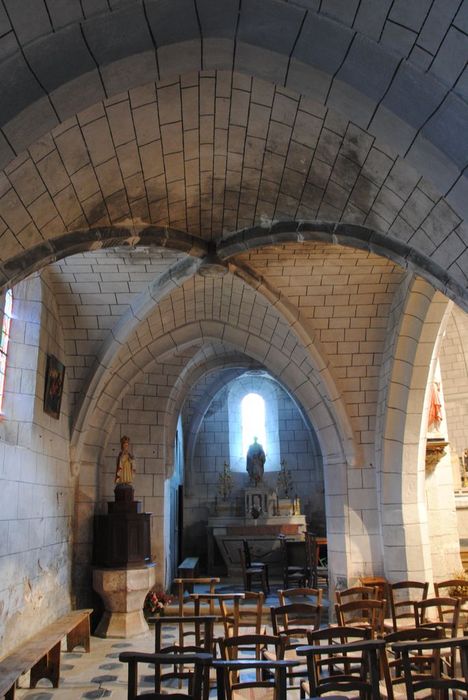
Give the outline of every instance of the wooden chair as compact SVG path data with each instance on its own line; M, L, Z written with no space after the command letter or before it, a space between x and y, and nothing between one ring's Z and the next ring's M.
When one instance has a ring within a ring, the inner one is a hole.
M180 616L157 617L151 618L148 620L155 624L155 654L195 654L199 653L206 654L212 654L214 643L214 624L217 618L213 616ZM155 665L155 693L161 693L161 682L174 679L179 679L179 687L182 687L182 680L191 681L194 675L194 669L190 667L177 665L173 666L171 670L161 670L161 665ZM183 629L182 639L184 643L184 647L174 643L167 645L163 645L163 628L175 624L182 625ZM209 690L209 678L204 684L204 700L208 700ZM188 644L185 640L190 636L194 637L194 642Z
M237 695L236 691L242 693L243 689L239 687L231 690L230 681L230 673L233 672L237 674L245 670L254 669L261 672L263 676L267 671L274 675L271 684L274 691L274 696L275 700L287 700L287 696L286 681L288 669L295 666L297 662L289 660L283 659L272 661L268 660L248 659L226 660L213 660L213 666L216 670L218 694L218 700L228 700L232 698L235 700ZM256 684L264 682L262 681L247 681L244 687L247 691L249 699L251 696L251 691L258 687L263 696L265 686Z
M224 633L227 637L229 633L229 626L240 619L240 604L245 598L246 593L228 593L224 594L215 592L213 593L193 593L188 596L194 603L194 607L195 615L202 615L203 608L208 606L214 609L216 613L215 618L217 622L222 622L224 627ZM216 646L219 642L220 638L219 636L214 639L212 654L216 654Z
M399 642L416 642L440 639L442 634L441 630L429 628L415 628L402 629L385 635L383 638L386 644L385 653L381 658L381 694L386 696L391 700L406 700L405 681L401 655L393 651L393 645ZM417 674L421 679L432 674L432 661L429 656L413 655L412 662L414 667L413 678Z
M322 581L328 588L328 567L320 563L320 547L314 534L306 531L305 536L306 560L306 564L308 572L308 585L313 588L318 588L319 584Z
M185 592L193 593L194 585L209 586L209 593L215 593L215 586L220 583L220 578L216 577L181 578L174 578L173 585L178 603L178 615L182 616L188 611L184 608L187 601L185 597ZM212 616L214 613L214 607L215 603L210 602L208 610L206 612ZM189 614L194 611L192 610Z
M203 611L208 608L213 611L218 622L223 622L223 613L220 601L224 599L231 606L228 613L239 616L238 610L240 603L245 597L245 593L234 593L204 592L194 593L189 594L189 599L193 602L195 615L203 615Z
M401 642L392 644L392 651L401 657L405 682L406 698L410 700L415 700L415 694L427 690L438 693L436 697L447 698L449 690L458 691L466 697L468 690L468 638L458 638L413 642ZM443 674L441 660L441 655L448 649L451 656L455 658L458 652L460 656L461 677L448 677ZM417 667L415 673L414 656L431 659L432 669L431 674L420 678ZM453 695L459 697L459 693Z
M257 578L265 597L268 593L267 573L264 567L260 568L252 566L248 568L244 554L243 549L238 549L245 591L251 591L253 583Z
M264 568L267 588L267 591L270 592L269 577L269 573L268 564L264 562L258 561L252 561L251 552L249 544L247 540L243 538L242 543L246 566L248 568Z
M282 556L283 566L283 586L286 590L291 587L305 587L309 579L309 572L307 566L306 557L305 542L299 541L289 541L281 534L279 538Z
M377 599L384 599L388 600L388 581L384 577L378 576L364 576L360 578L360 585L367 587L371 587L377 589Z
M175 667L193 665L193 674L189 680L188 695L183 693L175 693L170 696L175 700L183 699L202 700L204 684L207 680L212 659L211 654L156 654L136 652L124 652L119 655L119 662L128 663L128 700L134 700L138 698L144 698L144 700L167 700L167 694L157 692L138 694L138 663L154 664L156 673L160 672L161 665L171 664Z
M427 599L429 583L406 580L387 585L390 600L391 616L391 620L386 619L384 625L385 631L391 631L396 632L402 629L416 627L416 622L414 610L414 603Z
M447 638L455 638L457 635L461 601L457 599L449 597L433 597L418 602L414 604L416 627L429 627L438 629ZM447 667L447 674L453 676L455 672L455 659L453 654L446 651L441 653Z
M437 596L441 596L456 597L461 599L462 603L468 601L468 580L459 578L455 578L438 582L434 582L434 589Z
M265 628L262 622L263 608L265 597L263 592L257 592L247 591L242 594L218 594L218 600L225 633L225 637L236 637L241 634L261 634L266 632Z
M372 638L382 635L386 601L382 600L369 599L367 600L355 600L340 604L336 604L335 608L338 624L342 626L363 627L370 628Z
M347 698L349 693L372 700L381 700L379 683L380 667L380 656L384 651L386 643L382 640L368 640L342 644L322 645L298 647L296 651L299 657L305 657L307 662L307 678L310 690L310 697L319 697L328 693L336 693ZM329 656L332 661L335 672L331 675L320 675L316 658L323 659L324 654ZM350 654L352 654L353 669L349 670Z
M434 597L419 601L414 604L415 618L417 627L437 627L443 630L446 637L457 637L458 623L461 603L460 599L448 597Z
M178 605L178 616L181 617L191 613L196 616L202 614L215 615L215 602L210 601L206 609L187 609L187 603L193 602L190 598L190 593L188 598L185 597L186 590L192 591L194 586L209 586L209 591L214 593L216 584L220 582L219 577L198 577L182 578L178 577L173 579L173 589L175 589ZM179 644L182 649L184 646L184 636L183 625L179 623ZM191 636L190 631L186 635Z
M308 645L314 646L318 646L322 645L327 646L339 644L346 644L357 641L365 641L371 638L371 629L334 626L330 626L316 630L307 632L307 639ZM337 668L334 664L335 659L334 655L324 654L322 655L318 654L313 658L317 667L317 673L319 677L327 675L330 676L340 672L351 673L353 668L353 660L352 655L349 655L349 663ZM308 681L301 682L301 697L310 696L310 686Z
M274 635L285 634L290 637L302 636L305 638L308 630L313 629L318 629L320 625L321 605L316 605L309 603L291 603L284 605L270 608L272 628Z
M287 659L293 660L297 658L295 653L296 647L302 645L306 642L308 631L318 629L320 626L321 606L308 603L291 603L282 606L272 607L270 611L273 634L286 637L286 643L284 657ZM294 679L302 679L305 674L305 666L300 666L287 673L290 684L294 683ZM263 653L264 658L272 660L274 658L268 651Z
M355 586L350 588L339 591L340 590L335 590L336 603L341 604L352 601L373 599L375 600L379 599L378 592L375 587L361 586Z
M460 598L460 617L459 621L460 627L465 628L467 627L468 617L468 581L465 579L455 578L434 583L434 587L436 596L446 596Z
M305 588L297 587L299 588L281 589L277 591L280 606L293 602L306 602L318 605L322 605L322 589L305 587Z
M279 636L263 634L244 634L219 640L220 656L223 660L236 659L243 655L251 655L254 651L254 658L261 659L261 653L266 651L270 648L270 657L272 660L277 659L283 659L286 645L286 638ZM235 678L231 676L228 695L232 695L233 686ZM262 680L260 672L257 670L257 681ZM264 686L264 687L271 687L271 681ZM265 681L267 674L263 674Z

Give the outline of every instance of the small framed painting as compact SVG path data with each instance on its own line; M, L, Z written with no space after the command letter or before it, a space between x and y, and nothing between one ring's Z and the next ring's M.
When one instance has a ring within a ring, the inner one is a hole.
M44 412L54 418L59 419L65 371L65 367L54 355L47 355L47 360L45 381L44 404Z

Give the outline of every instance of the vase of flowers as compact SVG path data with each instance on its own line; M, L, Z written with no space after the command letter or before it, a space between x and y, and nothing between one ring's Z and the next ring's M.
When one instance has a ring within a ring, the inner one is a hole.
M164 615L165 607L172 602L172 597L167 593L163 591L150 591L146 596L143 609L145 617L146 618L158 615Z

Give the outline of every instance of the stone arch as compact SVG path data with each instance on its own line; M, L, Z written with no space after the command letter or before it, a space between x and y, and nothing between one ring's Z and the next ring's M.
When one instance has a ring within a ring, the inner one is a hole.
M260 337L239 329L230 329L225 323L212 321L188 324L183 330L183 339L178 340L177 347L180 351L203 339L209 343L222 339L223 343L238 348L258 362L262 363L274 376L278 376L289 392L293 392L316 431L323 457L328 529L332 533L339 532L344 534L330 536L330 562L337 576L346 577L349 564L347 546L343 552L342 539L347 529L346 506L346 489L338 484L346 483L348 462L344 448L346 441L340 431L340 426L333 414L333 405L321 394L318 386L312 381L313 371L312 367L307 368L307 362L302 362L300 367L278 348L272 352L269 344ZM150 353L146 348L134 353L132 359L122 368L124 372L114 371L105 391L101 392L101 397L93 414L89 415L87 431L79 459L88 462L96 461L109 428L115 396L122 396L128 386L123 376L133 380L148 368L155 359L163 360L165 354L174 352L175 344L163 337L153 342ZM337 487L343 495L336 499ZM239 346L239 337L243 337L243 343ZM327 502L333 500L333 507Z
M340 421L334 411L335 401L327 395L325 387L319 380L312 384L310 380L314 372L313 365L309 364L307 371L289 358L290 369L286 361L287 355L277 348L272 353L270 344L251 331L242 330L243 344L240 348L237 343L239 335L234 333L225 322L211 320L188 324L183 328L183 339L176 341L166 336L153 340L149 345L134 352L129 360L109 372L105 388L99 392L99 398L94 409L87 414L86 422L88 426L82 448L85 453L90 431L102 432L111 416L109 405L113 396L124 395L126 389L125 382L127 378L133 381L157 359L163 362L165 357L177 350L181 350L202 339L206 342L215 342L221 339L225 344L245 353L271 370L274 376L282 378L289 391L294 391L296 396L303 397L305 410L321 436L321 450L328 455L341 458L347 463L354 458L349 452L349 438L346 431L342 430ZM76 458L79 462L83 454L76 453ZM303 388L308 384L308 392Z
M234 356L230 353L219 355L214 354L212 358L206 360L205 348L203 348L203 355L204 361L200 360L189 363L178 378L173 391L174 396L173 403L175 408L169 419L166 429L166 452L169 456L172 444L171 437L174 433L175 426L186 396L185 386L192 386L204 375L223 369L222 378L210 388L200 406L198 413L193 419L191 429L185 440L186 446L186 462L189 466L193 460L193 454L199 429L206 411L212 401L221 388L231 380L242 374L247 370L262 369L262 365L253 361L242 355ZM287 392L297 408L307 425L307 420L303 413L302 407L296 403L294 396ZM185 475L185 484L190 490L190 469ZM309 429L312 443L316 445L317 441L315 433ZM281 387L286 390L282 383L278 382Z
M2 265L2 271L5 279L1 287L13 286L32 273L43 268L53 262L77 253L118 246L141 247L153 246L187 254L194 258L200 258L207 255L210 249L205 241L200 238L174 228L148 225L142 226L132 225L127 227L123 225L78 229L53 238L29 248L26 252L15 255Z
M425 441L424 418L428 409L426 388L433 372L433 363L450 302L423 280L415 279L408 286L400 301L403 311L393 343L393 363L388 391L387 406L382 436L381 479L381 510L384 556L386 574L390 580L408 577L417 580L433 580L432 566L424 491L425 473Z
M275 222L233 233L221 240L217 247L217 254L221 260L235 260L236 254L258 248L266 248L288 242L297 244L306 241L323 241L368 251L386 257L405 269L421 276L449 298L455 300L463 309L468 310L468 290L455 279L451 277L443 267L419 250L400 240L363 226L343 223L329 223L317 221L283 221Z
M42 268L52 262L77 253L120 245L135 247L153 246L187 254L202 264L209 265L216 260L236 266L236 254L258 248L265 248L284 243L300 243L306 241L323 241L369 251L385 257L428 280L434 287L459 304L463 309L468 310L468 291L458 278L423 252L401 240L364 226L335 222L286 220L279 222L267 222L263 225L234 232L225 237L216 244L209 244L201 238L170 227L146 226L126 227L121 225L77 230L41 243L1 264L4 281L0 287L13 286L33 272Z
M142 293L135 304L123 315L110 336L101 348L90 378L89 384L83 392L81 404L78 408L71 441L73 460L80 461L79 455L83 445L83 426L87 425L99 398L105 389L110 374L114 374L116 370L112 368L117 355L128 343L140 324L147 324L151 311L177 287L181 285L199 269L200 261L183 260L171 267L167 274L158 279L146 290ZM342 428L342 435L347 434L347 463L352 464L359 462L360 456L346 409L342 401L331 369L320 346L320 342L306 327L297 310L293 308L286 298L282 298L278 291L240 268L236 269L240 278L265 297L286 321L311 358L314 366L326 388L326 394L334 404L334 410ZM170 345L171 338L167 338Z
M171 455L172 443L171 437L174 433L175 427L187 394L186 387L194 385L202 375L224 368L223 381L228 381L247 369L260 368L261 366L244 355L225 351L219 356L213 349L213 356L207 358L206 345L201 352L197 353L192 362L188 363L179 376L171 392L170 399L174 407L172 414L168 416L165 427L165 438L166 454ZM193 457L193 451L198 430L203 419L204 412L203 408L194 420L191 431L185 438L185 445L186 463L191 464ZM219 387L215 387L212 391L208 391L204 405L206 409L214 397ZM185 472L185 484L190 490L190 472Z
M75 454L79 450L80 434L83 429L90 407L99 395L107 371L112 364L114 356L122 346L135 333L139 326L148 316L153 308L164 298L169 295L176 287L181 285L198 270L201 261L190 259L184 259L171 266L166 273L160 276L141 293L137 299L114 327L111 334L100 348L99 354L94 366L91 371L88 385L82 395L81 402L77 409L72 436L72 449Z

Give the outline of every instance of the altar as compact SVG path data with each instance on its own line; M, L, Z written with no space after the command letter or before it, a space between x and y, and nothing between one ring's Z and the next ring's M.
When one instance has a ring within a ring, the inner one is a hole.
M247 453L247 472L250 478L248 483L236 499L232 499L232 477L229 465L225 461L223 471L219 476L218 494L220 498L216 500L213 514L208 520L208 571L214 571L215 545L218 548L230 577L240 577L242 573L240 555L244 539L248 542L252 560L268 564L270 575L282 575L282 557L279 536L283 535L290 540L303 540L306 529L306 518L301 513L301 503L297 495L293 497L293 486L290 472L287 468L285 460L282 460L275 488L264 479L264 465L266 457L262 447L255 436L254 441Z
M208 570L213 570L215 542L227 568L229 577L241 577L241 568L239 552L242 547L242 539L248 541L253 560L268 563L270 575L277 576L282 575L282 562L279 535L283 535L292 540L303 540L306 529L306 519L304 515L276 515L259 518L255 520L250 516L237 516L228 515L210 517L208 521Z

